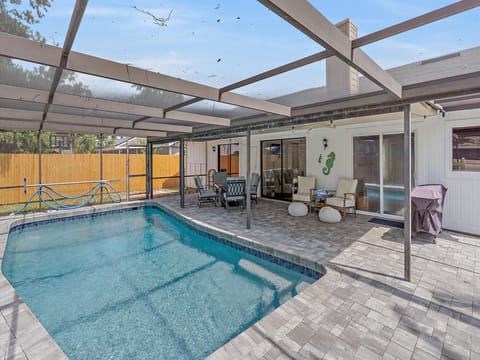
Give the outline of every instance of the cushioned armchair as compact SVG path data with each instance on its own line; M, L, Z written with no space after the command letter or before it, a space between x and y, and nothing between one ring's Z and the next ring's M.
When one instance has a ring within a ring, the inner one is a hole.
M304 202L309 206L311 205L312 195L315 189L316 177L314 176L298 176L296 183L297 187L293 186L292 197L292 201Z
M200 176L195 176L194 178L197 189L198 195L198 207L200 207L202 203L209 202L213 202L216 207L217 203L217 194L215 191L209 190L205 190L203 186L199 177Z
M338 209L342 214L342 219L345 220L346 213L347 209L352 209L355 217L356 217L356 191L358 180L356 179L339 179L336 190L334 191L329 191L329 195L334 195L330 197L327 197L325 201L325 205Z

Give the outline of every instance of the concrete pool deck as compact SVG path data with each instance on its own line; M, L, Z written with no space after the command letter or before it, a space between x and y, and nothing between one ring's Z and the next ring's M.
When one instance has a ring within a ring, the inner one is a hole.
M195 195L188 195L184 209L180 209L178 196L165 197L156 201L192 221L217 228L260 245L325 265L327 274L303 291L209 356L209 359L429 359L480 359L480 238L445 231L437 239L437 244L432 244L429 236L423 234L412 241L412 282L403 282L403 234L401 229L369 223L368 217L360 216L356 219L348 215L346 221L338 224L323 224L312 214L299 219L288 216L286 203L262 200L256 205L252 203L252 230L245 230L245 210L234 208L227 210L207 204L198 209ZM0 280L0 356L6 359L65 359L65 355L19 297L2 274ZM33 221L119 208L115 205L80 209L73 212L59 212L29 216ZM0 253L3 254L11 221L24 221L22 216L0 218ZM130 203L123 203L119 207L131 207Z

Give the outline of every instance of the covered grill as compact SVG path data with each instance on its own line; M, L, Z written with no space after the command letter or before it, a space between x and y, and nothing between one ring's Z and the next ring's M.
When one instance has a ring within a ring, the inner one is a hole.
M412 232L418 232L422 231L434 235L434 242L437 235L442 232L442 217L444 201L447 188L440 184L431 184L427 185L420 185L412 189L411 197L412 205Z

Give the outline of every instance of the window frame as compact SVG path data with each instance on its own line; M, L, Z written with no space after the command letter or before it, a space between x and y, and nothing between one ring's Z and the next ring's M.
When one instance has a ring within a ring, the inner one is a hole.
M446 138L445 155L446 177L454 179L480 179L480 171L471 171L453 170L453 133L454 129L471 128L476 128L480 129L480 119L464 119L466 120L451 121L447 123L446 127L445 136Z

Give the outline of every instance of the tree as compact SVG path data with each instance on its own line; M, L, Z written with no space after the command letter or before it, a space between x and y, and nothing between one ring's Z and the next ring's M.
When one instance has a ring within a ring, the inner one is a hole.
M32 0L26 1L18 0L0 1L0 31L44 42L45 40L40 33L31 31L31 26L39 22L46 14L51 5L51 0ZM35 66L26 70L20 63L1 57L0 62L0 72L2 76L2 83L16 86L39 89L48 89L53 79L56 69L52 67L42 66ZM0 153L36 153L39 149L37 137L38 131L0 131ZM91 91L71 72L64 72L58 88L61 92L84 96L92 96ZM97 152L100 142L98 135L71 134L73 152ZM49 153L56 150L50 148L50 138L51 132L41 131L40 140L42 147L42 153ZM111 137L106 137L103 142L111 145L115 140Z

